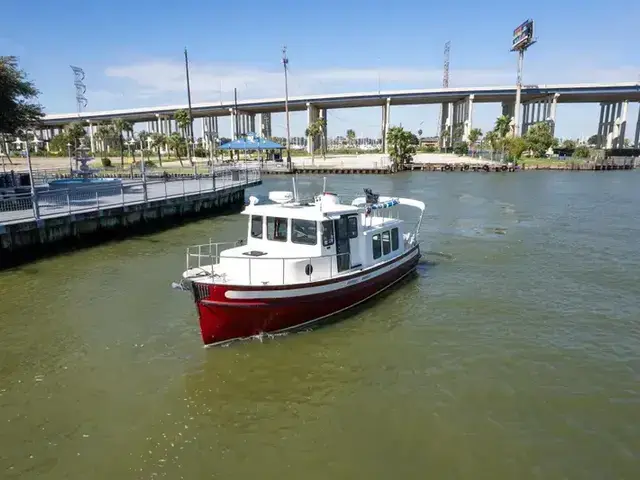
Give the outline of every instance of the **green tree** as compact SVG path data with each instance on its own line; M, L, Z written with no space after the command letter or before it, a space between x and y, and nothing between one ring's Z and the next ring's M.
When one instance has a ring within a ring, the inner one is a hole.
M121 118L117 118L112 121L112 126L119 144L121 162L121 166L124 167L124 139L123 132L127 132L128 136L133 130L133 126L131 122Z
M326 153L327 147L325 139L326 139L326 132L327 122L325 118L319 118L315 121L318 125L318 132L320 136L321 140L321 149L323 157L326 161Z
M144 161L145 155L145 151L149 150L148 149L148 143L147 141L150 137L150 133L144 130L142 130L138 133L137 138L139 141L143 159Z
M185 148L185 139L177 132L172 132L166 139L166 143L169 149L174 151L179 161L181 166L184 166L182 160L181 151L184 146Z
M15 135L21 130L38 123L44 114L42 106L35 101L39 93L33 82L29 81L25 72L19 68L17 58L13 56L0 56L0 133Z
M306 135L312 147L312 163L315 158L314 147L315 139L320 135L321 143L321 151L323 156L326 160L325 132L326 130L326 119L322 118L318 118L318 119L310 124L305 131L305 137Z
M463 126L458 124L454 127L453 132L453 139L454 143L462 140L463 134L464 133Z
M64 127L63 133L66 138L67 142L72 144L73 148L77 148L80 143L81 139L86 138L86 132L84 128L80 122L72 122Z
M152 148L155 148L158 155L159 163L160 167L162 167L162 162L161 149L166 145L167 139L165 135L161 133L154 132L150 135Z
M495 120L494 130L499 138L504 138L510 133L511 129L511 118L507 115L502 115Z
M547 151L553 144L554 140L549 123L545 122L540 122L531 126L523 137L526 143L526 147L532 151L536 157L544 157Z
M469 147L467 143L467 142L462 141L458 141L454 143L453 151L455 154L460 156L465 155L468 153Z
M528 145L525 139L521 137L508 137L502 140L504 149L510 159L519 160L524 152L528 149Z
M349 128L346 132L346 136L348 144L357 150L356 143L356 134L354 130Z
M422 138L423 131L420 128L417 132L417 135L419 139Z
M587 144L590 145L594 146L597 145L598 141L598 136L599 135L595 134L591 136L590 136L588 140L587 139Z
M70 143L67 136L64 132L54 136L49 143L49 149L52 154L57 154L64 155L68 154L68 149L67 144Z
M413 158L412 155L416 152L415 147L412 143L412 133L403 129L402 127L391 127L388 132L387 139L391 159L393 162L394 171L402 170L405 164L411 162Z
M475 153L475 145L482 136L483 134L481 129L477 128L474 128L470 130L468 137L469 144L471 145L472 153Z
M318 126L314 121L305 130L305 134L311 147L312 164L314 163L315 157L315 138L319 135Z
M590 151L587 145L578 145L575 149L572 155L572 157L577 158L589 158L590 156Z
M561 146L563 149L567 149L572 150L576 148L576 143L574 140L568 139L562 142Z
M174 117L178 126L183 133L186 139L184 143L186 147L187 155L192 165L193 165L193 161L192 156L190 150L190 144L192 123L191 118L188 111L184 109L179 109L174 113Z
M174 114L174 118L178 126L186 137L190 137L190 117L188 111L184 109L178 109Z
M441 137L441 143L442 147L446 149L448 147L450 134L449 128L444 127L441 133L440 139Z
M96 130L95 137L101 142L103 150L106 150L114 144L117 140L117 133L111 123L103 123L98 125Z

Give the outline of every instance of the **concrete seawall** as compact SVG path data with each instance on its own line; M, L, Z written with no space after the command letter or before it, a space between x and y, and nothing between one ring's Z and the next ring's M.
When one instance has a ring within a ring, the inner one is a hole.
M200 218L227 211L239 211L244 203L245 188L252 186L250 183L226 188L222 190L191 195L187 197L159 199L140 204L111 206L110 208L23 221L0 225L0 268L5 268L44 256L135 234L150 232L166 228L193 218Z

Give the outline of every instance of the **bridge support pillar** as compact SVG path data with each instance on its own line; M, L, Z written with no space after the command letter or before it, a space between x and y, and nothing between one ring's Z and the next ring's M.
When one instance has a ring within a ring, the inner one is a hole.
M522 104L522 114L521 135L525 135L529 128L537 123L544 122L549 122L552 127L552 135L555 129L555 118L558 94L556 94L541 100L536 100Z
M382 109L381 135L382 139L381 143L382 151L385 155L389 153L388 142L387 137L388 137L390 122L390 107L391 99L387 97L385 104L383 104Z
M597 144L597 148L623 148L625 135L628 109L628 101L620 102L605 102L601 103L600 116L600 120L598 125Z
M320 113L318 108L307 102L307 129L320 117ZM307 135L307 153L312 154L319 148L320 138L319 136L315 136Z
M259 126L259 131L255 132L261 137L266 139L272 137L271 117L271 113L260 113L259 118L257 123Z
M453 115L452 120L450 123L450 131L449 136L452 144L458 141L466 140L472 127L473 94L468 97L452 104L453 110Z
M636 148L640 148L640 101L638 104L638 117L636 127L634 142L634 147Z
M90 147L93 155L96 150L96 145L94 135L95 131L94 133L95 126L90 122L89 121L88 127L88 131L90 139ZM48 149L48 142L47 144L47 151Z
M439 138L439 146L444 149L448 148L451 144L451 142L453 127L452 121L453 117L454 103L443 103L441 106L441 110Z
M203 142L207 148L211 148L211 143L215 143L216 137L217 139L219 134L218 123L218 117L213 116L202 118L202 135Z

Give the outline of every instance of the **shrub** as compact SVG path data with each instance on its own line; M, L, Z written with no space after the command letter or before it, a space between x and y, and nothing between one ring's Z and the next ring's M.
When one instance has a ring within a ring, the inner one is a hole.
M194 150L194 155L195 157L204 158L208 157L208 150L201 146L197 146Z
M468 153L468 146L467 142L462 141L454 143L453 151L455 154L460 156L465 155Z
M110 158L104 157L101 160L102 166L105 167L110 167L112 166L112 162L111 162Z
M585 145L578 145L575 149L572 155L572 157L577 158L589 158L590 156L590 152L589 148Z

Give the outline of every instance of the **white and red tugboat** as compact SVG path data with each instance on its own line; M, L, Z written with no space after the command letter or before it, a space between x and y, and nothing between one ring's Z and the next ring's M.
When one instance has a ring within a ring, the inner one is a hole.
M189 247L187 251L187 270L183 273L182 288L190 290L193 294L199 316L202 337L205 344L216 344L266 333L279 333L311 325L366 301L415 271L420 257L418 234L425 208L424 202L410 199L378 196L365 189L366 196L357 198L350 204L342 204L338 195L326 192L310 201L299 201L292 192L269 192L270 204L259 204L257 197L250 197L249 204L242 213L248 216L247 241L238 243L211 243ZM398 217L398 207L404 205L419 209L420 215L413 231L406 231L406 223Z

